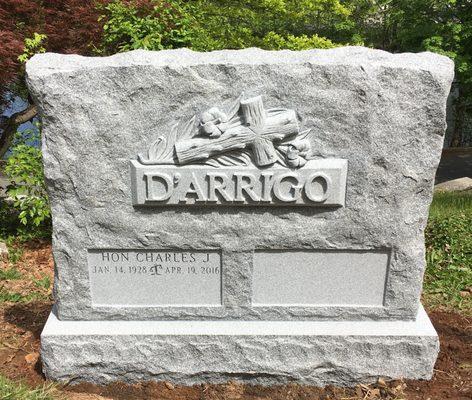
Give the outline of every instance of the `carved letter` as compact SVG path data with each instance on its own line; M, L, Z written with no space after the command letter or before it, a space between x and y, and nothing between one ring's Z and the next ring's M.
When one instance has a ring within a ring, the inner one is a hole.
M191 177L191 178L188 189L182 193L182 194L179 200L184 202L187 201L187 196L190 194L196 194L197 198L196 196L195 202L202 202L207 200L205 194L202 189L194 172L192 172Z
M255 176L252 174L240 172L235 172L234 175L236 178L236 186L235 193L236 193L234 201L241 201L241 202L245 201L245 196L244 198L243 191L254 201L260 201L259 197L253 190L256 180ZM248 182L244 182L244 178L248 178Z
M273 173L271 172L263 172L261 173L262 181L262 196L261 201L266 202L271 202L272 200L271 195L272 185L272 181Z
M216 194L217 190L220 194L225 200L229 202L233 200L224 189L227 187L228 181L228 177L222 173L218 173L208 172L207 175L209 180L209 184L208 188L209 190L209 194L208 201L214 202L218 201ZM220 178L221 180L217 182L215 178Z
M300 196L300 189L303 187L299 183L298 176L293 173L285 173L287 174L282 174L278 176L274 179L273 191L276 198L284 202L293 202L297 200ZM288 179L291 178L295 179L297 183L296 185L291 184L287 194L293 191L293 197L285 196L282 190L281 184L284 179Z
M315 173L308 177L305 184L304 189L306 195L308 199L312 201L317 203L326 201L328 197L329 192L331 185L331 181L329 177L322 173ZM317 188L321 189L322 193L320 193L320 190L316 190Z
M166 174L162 173L145 173L144 176L146 179L146 184L147 190L146 199L150 201L163 201L168 200L171 196L174 189L172 180L170 176ZM158 190L156 189L156 185L158 181L162 182L160 186L165 188L165 192L162 194L158 193Z

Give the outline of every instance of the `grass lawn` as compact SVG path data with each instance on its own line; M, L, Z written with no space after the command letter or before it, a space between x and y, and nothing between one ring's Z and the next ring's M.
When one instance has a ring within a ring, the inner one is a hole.
M32 389L28 386L24 384L12 381L0 375L0 399L5 400L54 400L59 399L57 391L54 385L42 385L37 388Z
M447 309L453 309L469 315L472 314L472 191L467 192L441 192L435 193L425 234L427 266L424 281L424 290L423 301L429 309L440 307Z

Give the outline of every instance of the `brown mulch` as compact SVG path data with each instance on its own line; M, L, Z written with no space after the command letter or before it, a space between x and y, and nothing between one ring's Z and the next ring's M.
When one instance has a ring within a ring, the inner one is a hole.
M6 270L13 268L21 275L21 279L4 280L0 281L0 288L12 292L27 296L33 292L39 298L51 298L51 287L47 288L39 285L46 277L50 281L52 286L54 275L54 264L52 255L50 242L42 240L28 243L26 246L21 246L21 248L25 248L19 260L13 265L6 259L0 259L0 268Z
M360 385L355 388L337 388L333 387L321 388L292 384L281 386L264 387L247 385L235 382L218 385L175 386L166 382L148 382L131 385L116 383L104 387L87 384L59 388L59 392L71 400L112 399L120 400L137 399L190 400L234 400L238 399L265 400L311 399L315 400L371 400L375 399L404 400L472 400L472 321L465 316L447 311L435 310L428 312L440 336L441 348L433 379L429 381L415 381L411 380L387 382L380 381L375 385ZM46 296L44 300L38 300L27 303L4 303L0 305L0 374L14 380L21 380L33 386L45 383L41 370L39 355L39 336L53 303ZM53 276L53 265L49 242L37 242L28 245L27 249L16 266L22 274L22 279L7 283L21 293L33 289L42 291L47 290L30 284L31 277L38 279L46 275ZM8 263L4 262L1 268L8 268Z

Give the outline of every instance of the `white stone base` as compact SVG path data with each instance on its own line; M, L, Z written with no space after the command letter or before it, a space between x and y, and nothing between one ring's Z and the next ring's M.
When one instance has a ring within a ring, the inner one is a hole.
M41 353L44 372L49 379L73 382L86 381L103 384L113 381L165 380L186 385L207 382L217 383L232 380L265 385L292 382L322 386L330 384L347 386L362 382L367 383L375 381L378 377L420 379L430 379L439 348L438 337L424 309L420 308L416 321L163 321L59 321L52 312L41 335Z

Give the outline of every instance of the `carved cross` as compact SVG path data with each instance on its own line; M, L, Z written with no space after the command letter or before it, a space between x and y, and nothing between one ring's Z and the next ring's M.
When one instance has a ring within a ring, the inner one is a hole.
M299 128L295 112L291 110L265 110L261 96L257 96L240 102L239 114L232 118L225 125L225 132L218 138L194 138L177 142L175 146L176 155L180 165L195 161L204 160L212 156L224 153L233 150L249 147L253 150L255 165L260 166L266 166L275 163L277 159L274 144L287 137L299 133Z

